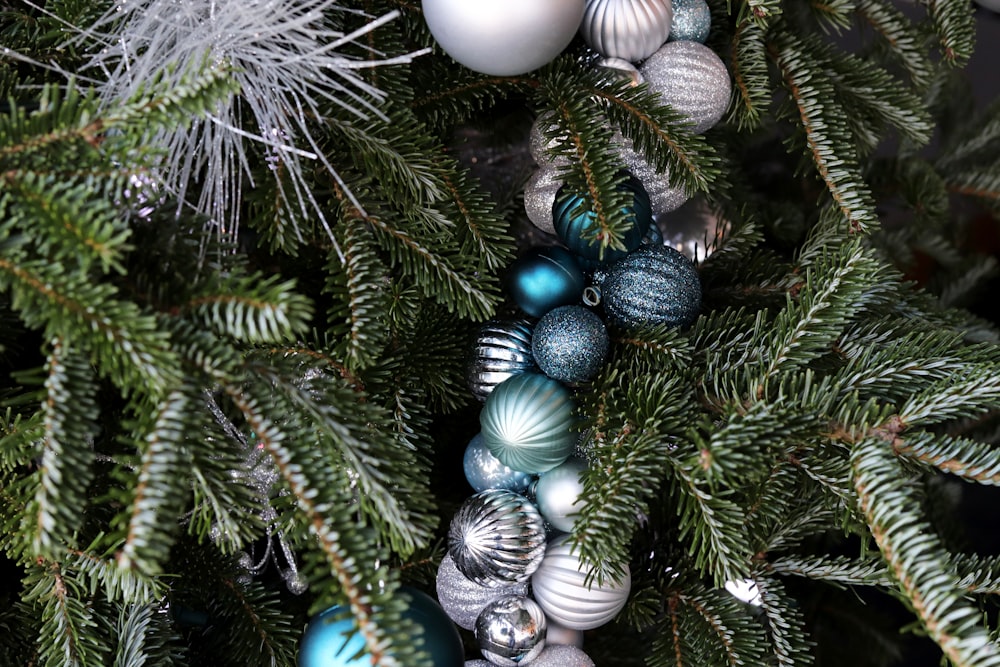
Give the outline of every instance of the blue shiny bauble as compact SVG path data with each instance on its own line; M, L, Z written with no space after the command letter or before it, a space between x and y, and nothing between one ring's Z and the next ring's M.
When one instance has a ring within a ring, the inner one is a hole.
M601 302L608 319L618 326L627 329L658 325L683 326L692 323L699 314L702 295L700 280L696 269L689 258L668 246L643 245L607 270L600 283Z
M347 607L338 605L324 611L312 618L306 628L299 646L298 667L371 667L370 656L363 654L356 656L366 646L361 633L356 631L352 617ZM404 586L397 593L407 601L408 607L402 616L415 624L421 631L420 637L413 640L420 642L420 649L430 656L433 667L464 667L464 649L461 638L455 625L433 598L416 589Z
M672 0L673 10L669 37L669 41L692 41L704 43L709 35L711 24L711 10L706 0Z
M551 378L569 383L585 382L593 378L602 366L609 347L609 338L602 319L583 306L569 305L551 310L539 320L532 336L532 352L538 367Z
M532 248L514 262L509 268L506 283L508 291L516 304L526 313L534 317L539 317L552 308L579 302L582 292L586 285L583 272L576 258L568 251L557 246Z
M621 239L626 249L602 248L599 242L587 237L596 231L598 223L596 214L592 211L584 211L580 208L584 201L582 196L573 193L564 198L562 192L558 195L553 210L553 221L556 232L560 238L572 252L589 261L612 262L622 258L640 245L652 223L652 208L648 194L642 184L634 177L630 178L620 185L619 189L631 195L631 203L622 209L631 226Z
M469 443L465 451L463 462L466 478L470 485L478 492L490 489L504 489L520 493L525 492L535 477L531 474L515 470L505 465L490 452L481 434L476 434Z

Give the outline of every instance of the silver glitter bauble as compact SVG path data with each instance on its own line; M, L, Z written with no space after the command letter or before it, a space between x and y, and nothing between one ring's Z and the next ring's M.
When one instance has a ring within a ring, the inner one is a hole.
M460 572L473 582L487 586L503 586L526 582L538 567L545 553L545 534L544 521L535 507L525 497L508 490L489 490L473 495L465 501L451 521L448 536L448 552Z
M486 605L500 597L515 595L528 595L528 584L524 583L493 587L481 585L467 578L459 571L450 555L445 554L438 569L436 579L436 589L438 602L448 616L458 625L467 630L473 630L480 613Z
M475 660L467 661L464 663L464 667L493 667L489 661L485 660L480 660Z
M571 532L582 506L579 498L583 491L582 475L587 469L587 463L581 459L573 457L562 464L540 476L534 487L534 496L537 507L544 518L556 529L565 532Z
M589 630L605 624L612 620L625 605L631 588L631 577L626 564L625 575L621 581L605 580L602 586L594 580L588 588L586 584L588 573L573 550L567 535L549 543L541 565L530 579L534 598L543 609L549 620L569 628L580 630Z
M584 10L584 0L479 0L472 2L465 0L422 0L423 15L431 33L441 48L462 65L479 72L497 76L507 76L525 73L542 66L554 59L572 40L580 24Z
M489 603L481 612L475 624L475 634L478 646L485 657L492 663L501 667L516 667L523 664L533 663L545 647L546 627L546 617L540 606L536 602L525 596L505 596Z
M553 216L553 208L555 204L557 195L564 182L554 167L539 168L525 185L524 194L524 203L527 216L532 223L539 229L550 234L556 234Z
M618 153L628 170L644 187L649 198L652 211L654 216L676 210L689 199L683 187L671 185L669 171L658 171L638 152L634 150L631 140L624 137L616 131L611 141L619 147Z
M709 36L711 24L711 10L706 0L672 0L673 14L669 39L673 41L680 41L684 40L704 43Z
M502 382L519 373L537 370L531 351L531 341L533 326L529 321L520 319L511 321L491 320L482 325L478 331L470 353L466 371L467 384L473 395L481 401L485 401L490 392Z
M579 648L567 645L557 645L547 642L546 647L531 664L531 667L595 667L593 660Z
M672 12L670 0L587 0L585 13L580 24L580 33L585 42L603 56L635 62L646 59L667 40L671 26Z
M570 305L556 308L543 315L535 327L532 337L532 352L538 366L548 377L567 383L585 382L593 378L601 368L609 347L609 338L605 327L599 316L582 306Z
M643 245L609 268L600 283L601 301L608 320L625 329L659 325L680 326L688 325L696 319L700 311L702 294L700 280L692 261L669 246Z
M731 89L730 76L722 60L709 48L697 42L689 41L675 41L663 45L639 67L651 90L660 93L662 101L684 116L690 122L695 133L702 133L716 124L723 116L729 105Z
M569 159L560 154L550 152L555 149L557 142L553 139L547 139L544 133L553 127L554 112L546 111L537 116L533 123L529 133L529 151L536 163L542 168L563 166L570 163Z

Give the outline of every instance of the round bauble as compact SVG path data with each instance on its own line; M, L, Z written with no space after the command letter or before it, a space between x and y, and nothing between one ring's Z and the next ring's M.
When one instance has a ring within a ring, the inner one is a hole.
M595 667L593 660L578 647L566 645L555 645L547 642L546 647L531 664L531 667Z
M729 105L731 86L729 74L722 60L709 48L695 41L677 41L664 44L639 68L651 90L659 93L662 101L684 116L690 122L695 133L702 133L716 124L723 116Z
M553 309L544 315L536 325L532 338L532 353L540 369L551 378L569 383L585 382L593 378L601 368L609 347L609 338L602 319L583 306L570 305Z
M672 248L665 246L644 245L608 269L600 284L602 304L609 320L622 328L629 329L655 325L682 326L690 324L698 315L701 304L701 286L697 271L690 259Z
M626 564L623 580L616 582L607 579L601 586L593 580L589 588L586 584L587 574L566 535L555 540L548 545L542 564L531 578L533 596L545 612L549 620L571 629L584 630L594 629L611 621L625 605L631 588L631 577Z
M466 478L475 491L479 492L491 489L504 489L513 491L517 493L524 493L534 480L534 475L514 470L505 465L490 452L481 434L476 434L466 448L463 460L463 465Z
M526 313L534 317L539 317L549 310L558 306L578 303L586 285L585 277L578 261L568 250L555 246L533 247L512 263L508 271L505 282L507 290L516 304Z
M704 43L709 35L711 24L711 10L706 0L672 0L673 13L669 40L674 41L691 41Z
M585 42L603 56L634 62L643 60L652 54L667 40L671 28L672 12L670 0L587 0L586 7L580 26L580 33Z
M554 167L538 168L525 185L524 194L524 203L527 216L532 223L539 229L547 233L555 234L553 211L558 193L564 183Z
M531 351L531 339L534 326L527 320L520 319L510 321L492 320L482 325L477 332L469 357L466 372L467 383L470 390L480 401L484 401L493 388L513 375L528 371L537 370Z
M557 381L541 374L523 373L500 384L489 396L480 415L481 433L488 448L501 462L515 470L536 474L548 471L565 461L573 451L578 438L574 415L575 405L568 390Z
M543 520L535 507L525 497L508 490L490 490L475 494L466 500L453 517L448 531L448 552L460 572L471 581L484 586L506 586L527 581L540 564L545 552L545 530Z
M615 145L619 146L618 154L630 173L640 182L648 195L653 216L659 215L676 210L688 200L688 196L682 186L675 186L671 184L669 170L659 171L652 165L638 152L634 150L632 141L622 136L619 132L615 132L612 140Z
M534 488L535 502L542 516L556 529L565 532L571 532L582 506L580 498L583 491L583 475L587 468L586 462L576 457L572 457L562 464L540 476Z
M299 667L369 667L372 661L368 655L354 656L366 646L361 633L356 630L349 608L337 605L324 611L312 618L306 628L299 647L298 660ZM429 656L433 667L460 667L464 662L464 649L460 635L454 625L442 609L431 597L416 589L404 586L399 589L398 595L405 600L407 607L402 616L415 624L421 632L419 638L414 639Z
M466 661L464 667L493 667L493 664L486 660L480 660L476 660Z
M584 0L433 0L423 0L422 6L424 17L432 35L444 51L461 64L475 71L496 76L509 76L524 73L545 65L556 57L572 40L580 24L584 10Z
M995 12L1000 12L1000 0L975 0L976 4Z
M505 596L491 602L482 610L475 624L475 634L478 646L485 657L492 663L501 667L516 667L521 664L531 663L545 648L546 626L545 614L537 603L525 596Z
M607 247L603 249L599 242L591 238L598 228L597 215L592 211L584 211L581 206L585 200L582 196L572 193L560 192L553 210L553 221L556 232L559 237L573 253L587 260L603 262L611 262L621 258L640 245L652 222L652 209L648 195L640 182L632 175L618 188L629 195L628 201L623 210L629 225L628 229L621 239L625 249Z
M466 630L473 630L480 613L487 604L498 598L511 595L528 595L528 583L523 583L492 587L480 585L464 576L458 569L450 555L445 554L438 569L436 579L436 590L439 604L452 621Z
M546 137L546 132L554 128L554 112L546 111L536 116L529 133L529 151L537 164L542 168L563 166L570 163L569 159L558 153L549 153L556 149L558 141Z

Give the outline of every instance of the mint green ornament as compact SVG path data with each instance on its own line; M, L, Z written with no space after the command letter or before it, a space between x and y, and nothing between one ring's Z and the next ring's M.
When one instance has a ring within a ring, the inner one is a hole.
M564 462L573 452L578 436L573 415L575 406L569 391L559 382L541 374L527 372L515 376L499 384L488 397L480 416L481 434L490 452L505 465L515 470L531 473L544 473Z

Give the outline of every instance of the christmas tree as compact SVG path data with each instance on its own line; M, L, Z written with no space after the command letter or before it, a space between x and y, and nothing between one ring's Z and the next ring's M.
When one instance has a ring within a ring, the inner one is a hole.
M977 9L966 0L666 0L483 2L368 0L24 0L0 6L0 665L420 665L502 664L634 666L1000 664L1000 559L967 518L968 502L1000 483L1000 338L990 297L1000 184L1000 108L975 108L963 67L974 50ZM535 632L512 646L492 646L514 613L534 613Z

